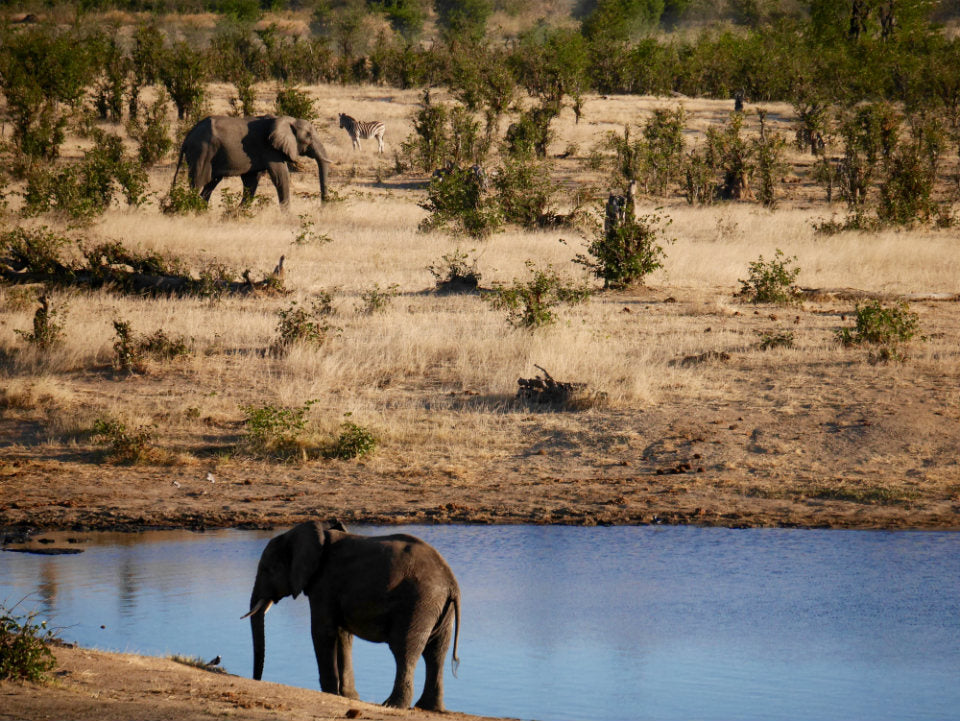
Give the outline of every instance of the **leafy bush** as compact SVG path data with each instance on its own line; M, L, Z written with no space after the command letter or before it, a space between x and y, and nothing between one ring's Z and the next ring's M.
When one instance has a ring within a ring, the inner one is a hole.
M374 284L372 287L360 293L361 304L357 308L357 312L362 315L370 315L384 312L392 299L398 295L399 286L393 284L385 289L381 289L379 284Z
M616 186L626 187L635 180L644 192L662 196L667 195L671 186L683 177L685 144L684 131L686 116L682 106L672 111L662 108L656 109L644 125L639 138L631 138L630 128L625 126L622 136L612 132L607 135L604 145L615 153L613 181Z
M117 319L113 321L116 338L113 345L115 355L114 364L118 370L130 372L135 370L142 371L144 359L150 357L160 360L167 360L185 356L189 353L189 346L184 338L171 339L161 328L147 336L135 337L130 322Z
M579 253L573 261L593 271L595 276L603 279L605 288L622 288L642 282L646 276L661 268L665 253L661 242L673 242L665 237L665 229L673 221L654 212L637 218L630 201L615 211L608 199L605 222L596 224L595 236L588 248L589 257Z
M909 310L908 304L902 301L888 307L876 300L856 305L856 323L854 329L844 328L837 330L836 337L843 346L868 344L880 347L876 355L876 360L904 360L905 356L901 349L901 345L910 342L919 332L919 315Z
M45 294L38 298L39 306L35 312L31 331L15 329L15 333L20 336L31 346L41 351L48 351L62 342L63 336L63 324L55 321L55 317L65 314L66 308L52 308L48 298Z
M11 268L41 275L69 275L73 269L63 263L61 255L64 248L73 245L73 241L66 237L50 230L45 226L33 229L18 227L0 234L0 248L10 262Z
M288 83L278 88L275 108L277 116L288 116L313 121L319 116L314 106L314 102L307 93L293 84Z
M108 459L116 463L133 464L154 462L163 459L163 454L156 448L151 445L152 433L147 427L141 426L133 431L129 431L124 423L118 419L105 416L95 420L92 430L93 441L109 445Z
M786 169L786 164L783 158L786 141L777 133L769 133L766 124L766 114L765 110L759 110L760 128L759 138L754 139L753 143L756 160L756 170L759 180L759 200L766 208L773 208L776 204L776 188L778 179Z
M159 89L155 100L149 107L138 110L131 119L128 125L128 132L138 143L138 157L141 164L145 167L151 167L165 158L173 146L167 114L168 97L163 90Z
M266 453L283 458L306 457L311 446L306 438L307 414L312 406L319 401L309 400L299 407L287 407L268 404L240 406L246 417L245 421L246 433L245 444L248 449L256 453Z
M55 658L48 645L54 640L53 632L47 628L47 621L36 622L36 613L30 613L25 616L15 616L16 605L8 608L0 602L0 680L27 681L37 683L45 680L47 673L54 668Z
M465 163L480 164L489 151L490 145L489 136L481 131L481 124L467 107L432 103L429 90L424 93L422 103L413 120L414 131L401 145L404 156L415 166L426 172L430 172L442 167L455 166Z
M159 75L177 109L178 119L182 121L193 116L202 105L205 95L205 82L207 78L207 61L202 52L194 49L189 43L182 41L175 44L163 53Z
M168 194L161 202L160 208L163 213L170 215L199 214L205 212L209 206L198 191L186 184L181 182L172 186Z
M323 453L326 458L346 460L363 456L374 451L378 443L378 439L371 431L359 425L346 420L341 426L341 431L331 446Z
M546 218L556 216L552 209L553 199L557 192L557 185L551 176L551 165L547 162L538 162L521 158L506 157L496 173L493 186L497 189L497 200L503 220L521 225L527 228L542 227Z
M472 292L477 290L482 276L477 267L477 258L471 259L470 254L462 251L458 248L451 254L444 255L428 267L435 280L437 292L446 293Z
M24 199L23 214L28 216L53 211L59 212L77 220L89 220L105 212L119 191L123 193L128 204L136 206L143 202L147 186L147 176L140 164L126 155L121 138L95 129L93 137L95 146L85 153L81 161L63 168L37 168L29 174Z
M299 305L294 300L288 308L276 311L280 320L276 329L276 339L273 346L275 351L284 352L294 344L322 345L327 339L332 331L337 330L324 320L334 312L331 299L328 295L318 300L312 301L309 310Z
M571 284L559 276L550 264L545 268L538 268L529 259L525 264L530 274L528 281L515 280L512 286L494 285L494 293L487 297L496 309L506 309L508 322L516 327L531 330L554 323L556 319L555 308L562 304L578 304L588 299L592 292L587 286Z
M293 241L295 245L323 245L334 241L329 235L315 231L315 222L306 214L300 214L298 217L300 222L300 226L297 234Z
M546 158L547 148L553 137L553 132L550 128L551 122L560 114L560 101L548 101L529 109L520 114L519 118L509 126L504 138L504 149L509 156L516 158Z
M498 229L502 222L502 217L495 201L486 192L484 175L475 168L462 168L453 166L445 171L435 174L431 179L428 191L428 200L420 206L430 212L430 216L421 222L420 229L424 231L450 226L457 232L465 233L475 238L483 238Z
M780 347L791 348L794 344L794 333L791 331L784 331L780 332L772 332L760 333L759 350L768 350Z
M14 147L29 159L55 160L64 141L67 122L71 114L79 108L86 89L93 81L97 60L90 44L83 41L76 31L62 31L50 26L38 26L11 32L8 25L3 34L0 52L0 80L7 103L7 113L11 121Z
M787 304L800 301L797 290L793 284L801 271L799 267L788 268L789 263L798 261L796 257L786 258L778 248L773 259L765 261L762 255L755 261L749 263L749 279L739 279L741 288L738 294L753 303L768 303Z

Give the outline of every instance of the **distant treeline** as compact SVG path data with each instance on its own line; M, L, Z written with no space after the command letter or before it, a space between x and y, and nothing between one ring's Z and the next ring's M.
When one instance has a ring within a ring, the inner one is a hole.
M461 75L508 70L515 82L525 87L554 83L561 94L573 96L586 92L733 97L737 92L752 101L835 102L888 99L914 106L938 104L955 111L960 100L960 41L946 36L931 19L945 13L945 5L927 0L817 0L797 5L792 12L777 11L779 4L757 0L730 0L727 14L741 24L724 23L698 32L668 33L654 31L663 21L682 19L691 6L686 0L580 0L565 24L541 24L508 39L489 40L484 31L493 9L509 9L514 3L485 0L329 0L282 2L277 0L81 0L71 42L77 48L98 33L83 30L83 15L109 8L142 11L214 11L224 17L204 40L190 39L191 50L207 53L199 68L206 78L234 82L238 77L289 82L373 82L404 88L455 84ZM273 27L253 29L264 11L307 6L311 32L294 37ZM25 27L8 24L2 35L6 55ZM138 60L148 75L160 73L160 55ZM137 49L130 41L119 41L119 51L132 60ZM423 38L424 22L429 19L438 32L428 41ZM174 38L163 37L161 45L170 46Z

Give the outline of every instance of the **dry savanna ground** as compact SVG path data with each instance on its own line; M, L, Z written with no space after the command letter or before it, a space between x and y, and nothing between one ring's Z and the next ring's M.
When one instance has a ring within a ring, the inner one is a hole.
M219 188L206 215L165 216L156 208L174 173L172 159L150 171L154 202L137 209L117 208L74 234L92 241L119 240L128 248L177 255L195 270L216 262L261 278L285 255L285 295L265 294L218 298L137 298L104 291L55 290L51 302L63 311L64 343L49 354L31 353L15 331L29 329L36 304L23 286L0 286L0 498L0 526L201 526L278 524L325 513L348 520L600 523L690 522L707 524L957 528L960 524L960 305L954 300L913 300L924 339L909 343L906 362L872 363L869 349L840 347L834 333L852 325L856 301L850 296L809 296L797 306L750 305L734 297L750 262L782 250L802 269L797 283L806 288L852 288L894 296L960 292L960 249L955 228L816 236L812 222L839 212L808 179L809 158L793 151L777 211L750 202L691 207L679 196L642 202L672 218L664 267L631 292L599 292L583 305L560 308L557 324L534 332L515 328L479 294L438 295L428 267L458 249L476 256L484 287L527 277L527 259L579 281L584 269L570 262L588 243L576 228L535 232L509 228L483 241L416 229L425 215L426 175L394 172L394 154L410 132L420 93L376 87L316 86L319 128L335 164L331 183L342 200L320 206L315 167L294 176L295 196L288 211L277 208L272 185L261 182L260 193L272 202L249 219L224 219ZM602 175L589 169L585 158L604 133L643 121L654 107L686 107L691 144L727 117L732 101L587 96L583 121L564 110L552 145L561 211L569 210L586 192L607 192ZM243 448L245 406L301 407L309 400L306 434L320 446L348 419L377 435L376 452L355 460L270 460ZM189 356L119 373L114 367L114 320L127 320L136 334L164 333L189 340ZM334 300L333 330L323 344L272 354L281 309L308 306L325 292ZM517 379L537 376L539 365L559 380L585 383L604 400L580 410L535 408L516 402ZM136 465L111 462L90 431L103 417L148 430L156 456ZM338 112L386 122L386 153L378 158L374 140L355 153L336 121ZM383 312L359 313L373 288L396 290ZM789 134L790 106L768 105L773 129ZM760 337L792 331L793 347L761 350ZM230 87L212 86L211 111L228 112ZM305 220L314 222L309 242L295 242ZM261 86L261 108L272 105L271 87ZM241 181L233 177L219 186L238 194Z

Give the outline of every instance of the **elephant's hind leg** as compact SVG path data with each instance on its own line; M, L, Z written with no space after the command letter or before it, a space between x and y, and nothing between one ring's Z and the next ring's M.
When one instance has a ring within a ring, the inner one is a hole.
M409 709L413 700L413 687L415 666L424 645L417 642L416 634L411 634L401 640L391 641L389 645L395 659L397 668L394 686L390 696L383 702L384 706L403 709Z
M256 193L260 177L260 173L256 171L251 171L240 176L244 187L243 196L243 203L246 204L250 203L254 197Z
M223 177L215 177L205 184L200 192L201 196L205 202L209 202L211 196L213 191L221 181Z
M417 708L439 712L444 711L443 696L443 664L453 636L453 608L448 606L447 611L438 623L434 634L428 642L423 652L423 656L425 663L426 673L423 693L420 698L415 704Z

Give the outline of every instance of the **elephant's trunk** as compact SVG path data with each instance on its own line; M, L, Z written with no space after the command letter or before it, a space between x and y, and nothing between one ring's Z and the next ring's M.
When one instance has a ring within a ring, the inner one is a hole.
M264 617L272 602L262 598L260 599L255 591L251 598L250 605L251 610L247 615L250 619L252 636L254 660L253 675L254 680L260 680L262 676L265 654L265 644Z
M318 156L317 162L318 164L319 180L321 191L321 197L323 201L328 201L328 196L327 183L329 164L322 156Z

